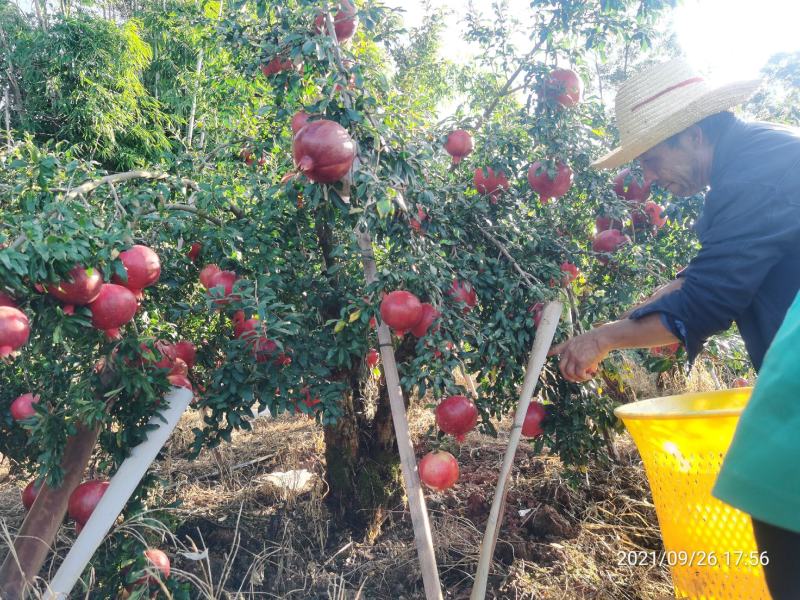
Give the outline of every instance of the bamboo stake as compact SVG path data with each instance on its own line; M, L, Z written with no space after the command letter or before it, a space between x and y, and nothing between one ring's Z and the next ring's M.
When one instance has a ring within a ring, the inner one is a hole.
M401 468L406 490L426 597L426 600L439 600L443 598L441 590L429 521L423 493L420 483L416 459L410 437L404 401L395 360L390 331L387 325L381 321L378 328L378 338L382 362L401 462ZM378 276L369 232L365 229L356 229L356 237L361 251L367 285L373 283Z
M515 455L521 436L522 426L534 391L537 384L555 333L562 311L562 304L558 302L551 302L544 308L540 324L537 329L513 423L510 434L509 442L504 458L482 544L478 567L471 595L469 600L483 600L485 596L489 571L505 506L508 478L512 468Z

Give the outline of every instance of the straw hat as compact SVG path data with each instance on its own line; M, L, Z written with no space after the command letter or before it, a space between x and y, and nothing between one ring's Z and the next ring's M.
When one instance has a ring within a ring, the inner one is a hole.
M629 162L663 141L709 116L729 109L741 103L751 96L761 82L755 80L734 82L714 88L682 59L676 59L649 68L631 77L620 86L615 100L615 111L621 142L619 147L592 163L595 169L613 168Z

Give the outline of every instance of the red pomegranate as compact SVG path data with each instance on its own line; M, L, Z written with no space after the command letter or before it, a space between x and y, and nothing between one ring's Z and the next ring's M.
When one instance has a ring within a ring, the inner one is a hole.
M459 164L462 159L470 154L473 150L473 140L471 135L466 131L462 129L457 129L449 134L445 143L444 147L447 153L451 155L453 164Z
M309 122L310 115L304 111L299 111L295 113L291 120L291 128L294 134L296 134Z
M509 183L505 174L501 171L496 172L489 166L484 168L477 168L474 173L473 183L479 194L491 196L491 202L496 203L499 196L502 192L509 189Z
M568 69L556 69L551 72L545 85L545 95L563 107L571 107L577 104L581 101L584 87L582 79L573 71Z
M453 435L459 441L463 441L466 434L476 426L478 419L478 410L474 403L468 397L461 395L448 396L435 408L436 421L439 429L448 434Z
M596 218L595 224L597 233L611 229L617 229L621 230L623 226L622 221L606 216L600 216Z
M390 327L395 330L398 335L403 335L419 323L423 315L422 306L418 298L413 294L407 291L401 290L396 290L386 295L381 302L380 311L382 320Z
M129 289L120 285L112 284L103 284L100 295L88 306L92 313L92 325L96 328L104 331L108 337L113 339L119 337L119 328L132 320L138 307L136 298L133 292Z
M211 282L214 276L222 270L215 264L209 264L204 267L199 274L199 279L202 286L208 289L212 286Z
M170 367L169 375L180 375L188 377L189 368L186 362L182 358L176 357L172 360Z
M234 338L238 339L243 338L247 339L254 336L259 332L266 331L261 320L254 318L244 320L240 319L234 321Z
M0 306L0 357L4 357L8 356L26 343L29 337L30 331L30 326L28 318L23 312L16 308L7 306Z
M268 77L284 71L291 71L295 69L295 66L291 59L276 56L269 61L266 65L261 65L260 68L264 76Z
M311 181L317 183L334 183L343 178L351 169L355 156L355 144L346 130L339 124L326 119L308 122L295 136L293 143L293 154L295 166Z
M457 461L453 455L444 451L435 451L429 453L423 457L418 466L419 475L422 482L429 487L437 491L442 491L451 487L455 484L459 476L459 469Z
M83 306L89 304L99 295L103 280L100 272L96 269L87 269L77 264L69 273L69 281L62 281L54 285L48 285L46 288L49 294L60 300L69 306Z
M614 253L620 246L630 243L630 239L620 231L615 229L611 229L598 233L595 237L592 244L592 251L599 253Z
M532 401L529 405L522 427L522 435L528 437L539 437L543 432L541 424L546 415L546 409L540 402Z
M348 40L354 35L358 24L355 6L350 0L343 0L340 4L340 9L333 18L334 27L337 40L341 42ZM325 15L319 12L315 19L315 25L317 33L321 33L325 31Z
M17 308L17 305L14 299L10 296L0 291L0 307L6 307Z
M616 175L614 181L614 190L618 197L631 201L640 202L646 201L650 194L651 190L651 186L650 182L642 183L636 176L632 175L630 168L625 168Z
M235 298L232 294L233 287L238 278L235 272L231 271L219 271L213 275L209 281L210 285L208 289L209 295L211 297L211 291L216 288L222 288L222 292L215 292L216 296L222 295L221 299L218 297L213 300L217 305L223 305L228 303Z
M23 506L27 512L31 508L39 492L41 486L37 485L35 480L28 483L22 492L21 497Z
M131 290L141 290L156 283L160 276L161 269L159 257L151 248L141 245L135 245L120 254L119 258L123 263L127 276L127 282L115 275L112 278L112 282L123 286Z
M21 421L33 417L36 413L33 405L39 402L41 396L30 393L26 393L17 397L12 403L10 407L10 411L13 419L16 421Z
M742 388L747 387L750 385L747 379L746 379L742 377L737 377L732 383L732 388Z
M374 349L370 349L367 353L365 359L368 368L372 369L377 366L380 360L380 355L378 351Z
M566 261L561 264L560 269L564 275L562 279L564 285L568 285L580 276L580 271L578 267L570 262Z
M655 356L674 356L678 351L680 347L680 341L670 345L650 348L650 353Z
M138 579L134 582L135 587L143 584L152 585L158 585L159 579L163 580L169 578L171 569L170 560L166 554L159 549L149 548L143 552L146 560L146 569L154 573Z
M173 352L176 358L183 360L190 369L194 367L196 360L196 348L192 342L186 340L182 340L172 345Z
M254 341L252 350L257 362L262 363L267 362L274 354L278 348L277 343L273 340L263 336L261 336ZM283 364L283 359L277 359L278 364Z
M666 224L667 220L663 207L652 201L647 201L644 206L644 210L647 214L649 222L652 225L658 230Z
M422 234L423 233L423 227L424 223L428 220L428 215L424 208L420 205L417 205L417 217L409 219L409 224L411 228L415 230L415 232Z
M544 307L543 303L539 302L531 306L528 310L533 315L535 327L539 327L542 318Z
M188 252L187 253L187 257L195 263L198 258L202 249L202 244L198 242L192 243Z
M178 387L182 387L188 389L189 391L193 391L192 383L191 382L186 375L179 373L171 373L167 375L168 382L173 386Z
M69 517L78 523L85 526L103 495L110 484L108 481L94 480L89 480L77 486L70 496L68 503L68 511Z
M422 316L419 322L411 329L411 333L416 337L420 338L425 336L436 319L438 319L441 315L430 303L422 303Z
M447 293L458 303L464 303L463 312L468 312L477 305L477 296L475 290L469 282L463 282L455 279Z
M528 172L528 180L530 187L539 195L541 204L546 204L551 198L556 199L566 194L572 185L573 173L570 167L560 162L557 163L555 177L551 179L546 165L539 160L530 166Z

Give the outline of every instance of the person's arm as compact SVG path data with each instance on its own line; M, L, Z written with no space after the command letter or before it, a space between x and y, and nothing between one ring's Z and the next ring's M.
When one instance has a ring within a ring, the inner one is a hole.
M684 282L683 278L679 276L678 278L660 287L649 297L645 300L635 305L623 313L620 317L620 319L626 319L635 311L665 295L677 290L681 288Z
M606 324L555 346L549 351L549 356L560 355L560 369L566 379L578 382L590 379L596 371L600 362L605 358L610 351L618 349L660 346L674 343L678 340L663 323L659 314L652 314L639 320L625 319Z

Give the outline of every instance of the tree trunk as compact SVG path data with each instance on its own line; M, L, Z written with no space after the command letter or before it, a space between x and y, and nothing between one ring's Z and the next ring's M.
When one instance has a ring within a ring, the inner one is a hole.
M199 82L202 69L203 57L202 47L199 51L196 66L196 76L188 125L187 140L187 148L191 150L195 124L195 118L197 102L197 98L199 87Z
M401 499L402 483L399 458L386 386L381 386L375 415L369 422L364 415L365 404L356 384L342 400L343 414L336 423L325 427L326 459L326 474L329 487L328 506L356 535L371 543L377 538L391 507Z
M8 552L0 569L0 598L14 600L23 598L27 585L31 583L38 574L45 562L50 549L67 511L69 497L74 489L79 485L94 448L100 429L89 430L79 425L77 434L67 440L61 464L65 474L62 484L59 488L51 488L45 484L40 490L33 505L28 513L14 542L14 550Z

